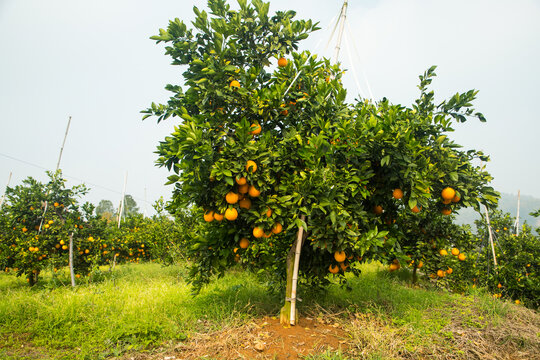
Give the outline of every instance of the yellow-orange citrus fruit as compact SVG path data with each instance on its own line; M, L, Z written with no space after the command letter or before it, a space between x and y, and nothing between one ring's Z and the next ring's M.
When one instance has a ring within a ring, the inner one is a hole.
M375 206L373 210L375 214L379 215L382 214L383 210L383 207L380 205L376 205L378 206Z
M442 190L441 195L444 200L452 200L456 194L454 189L450 187L447 187Z
M283 67L287 66L288 60L283 57L282 57L278 59L278 65L279 67Z
M58 207L59 205L58 201L57 203L56 201L54 204L54 207Z
M264 234L264 233L263 229L259 227L255 227L253 230L253 236L256 238L261 238Z
M343 263L341 263L339 264L341 269L343 272L347 271L347 270L349 266L350 265Z
M455 195L452 199L451 201L455 203L459 202L460 201L460 197L457 195Z
M497 286L498 288L502 288L502 284L500 282Z
M248 193L249 189L249 185L246 183L247 184L240 185L238 188L239 193L244 194Z
M268 208L267 207L266 215L267 217L271 217L272 213L272 209Z
M446 276L445 275L445 272L442 270L438 270L437 272L437 276L442 277Z
M272 232L268 232L270 233L266 233L262 236L265 238L269 238L272 234Z
M25 227L23 227L22 230L22 232L27 232L27 228Z
M421 261L419 261L417 268L422 268L423 266L423 262Z
M238 185L243 185L247 184L247 179L244 177L239 177L241 178L236 178L235 180Z
M214 212L212 211L208 211L206 212L205 212L204 216L204 220L207 222L212 222L214 219Z
M393 190L393 197L396 199L402 199L404 194L403 195L403 191L400 189L398 188Z
M238 194L237 194L233 192L230 192L226 194L226 199L227 203L232 204L234 204L238 202L239 198Z
M519 299L516 299L515 302L515 304L519 305L521 303Z
M442 248L439 252L441 256L444 256L448 255L448 254L447 250L443 249Z
M443 200L442 203L446 205L450 204L452 202L449 198L448 200Z
M225 212L225 217L227 220L232 221L236 220L238 216L238 213L236 209L234 208L228 208Z
M249 173L250 170L253 174L257 169L257 165L254 161L250 160L248 160L246 164L246 169Z
M389 271L394 271L399 269L400 267L400 265L395 263L391 263L389 266Z
M254 123L256 124L251 124L249 133L253 135L257 135L261 133L262 129L260 124Z
M65 244L64 240L60 240L59 244L60 242L60 245L64 245Z
M457 256L458 256L460 252L459 249L455 248L452 248L451 251L452 255Z
M63 250L67 250L68 248L68 246L67 245L63 245L62 248Z
M245 238L242 238L239 243L240 248L245 249L249 246L249 240Z
M240 84L237 80L233 80L232 82L231 80L230 87L233 88L240 88Z
M458 256L458 258L460 261L464 261L466 259L466 255L464 253L460 253Z
M346 260L346 253L343 251L337 251L334 253L334 257L337 262L342 262Z
M419 213L421 209L422 208L420 208L416 205L410 210L414 213Z
M222 214L214 213L214 219L218 221L222 221L224 217L224 215Z
M444 215L450 215L452 212L453 211L449 208L446 207L442 209L441 213Z
M248 194L252 197L258 197L260 195L260 191L257 189L253 186L253 185L249 187Z
M339 272L339 267L337 265L333 264L332 263L329 267L329 272L333 274L335 274Z
M282 230L282 225L280 223L276 223L272 228L272 232L275 234L277 234L281 232Z
M453 270L452 268L448 268L446 271L447 274L452 274Z
M239 203L240 208L243 208L249 210L251 207L251 200L247 198L243 198L245 199L240 200Z

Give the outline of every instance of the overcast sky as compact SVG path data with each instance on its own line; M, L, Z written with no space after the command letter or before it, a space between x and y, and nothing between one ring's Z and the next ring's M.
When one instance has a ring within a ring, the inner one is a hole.
M206 8L206 1L172 0L145 1L141 0L0 0L0 196L4 191L10 172L14 172L10 185L18 184L29 175L45 181L44 170L55 168L69 116L73 119L60 165L71 186L83 182L92 189L87 199L96 204L102 199L109 199L116 205L120 199L126 171L128 173L127 193L132 194L142 209L152 210L150 204L161 196L169 198L172 187L164 186L168 172L153 165L157 156L153 153L159 141L171 132L176 119L157 124L152 118L142 122L139 112L153 102L165 102L169 94L163 89L166 83L183 84L181 68L171 66L161 47L148 38L167 26L168 20L177 17L188 23L193 19L192 7ZM540 102L540 0L465 0L443 1L417 0L351 0L349 4L348 21L340 58L348 72L345 81L351 100L358 94L379 98L386 97L393 102L409 106L418 94L418 75L432 65L438 65L434 87L438 100L473 88L480 90L476 106L487 118L487 124L473 120L457 126L452 137L466 148L479 149L492 156L488 168L495 178L493 185L501 192L528 194L539 198L540 161L536 160L540 124L538 112L534 110ZM303 43L302 48L330 57L336 44L335 40L326 48L336 18L344 1L338 0L271 1L271 11L292 9L298 12L297 17L319 21L322 28Z

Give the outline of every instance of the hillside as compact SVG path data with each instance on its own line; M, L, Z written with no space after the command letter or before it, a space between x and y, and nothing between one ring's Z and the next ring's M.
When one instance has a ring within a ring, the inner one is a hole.
M535 218L529 215L532 212L540 209L540 199L526 195L521 195L520 206L520 224L526 223L534 227L540 227L540 218ZM499 202L499 209L506 213L510 213L514 217L517 215L517 203L518 199L517 194L501 193L501 198ZM474 225L474 221L481 217L471 208L467 208L459 211L456 220L457 224L467 224Z

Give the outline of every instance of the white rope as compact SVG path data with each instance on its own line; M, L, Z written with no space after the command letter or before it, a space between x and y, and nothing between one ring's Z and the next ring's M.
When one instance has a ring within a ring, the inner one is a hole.
M371 87L364 70L364 66L361 66L362 72L363 77L367 87L371 100L373 101L376 99L373 95ZM353 40L353 47L358 58L360 63L362 64L362 59L356 46L355 42ZM349 36L351 36L352 32L350 28L348 21L347 24L347 28Z
M345 37L346 49L347 53L350 63L353 75L354 80L361 96L365 99L366 97L359 82L354 64L351 54L350 49L350 44L346 35Z

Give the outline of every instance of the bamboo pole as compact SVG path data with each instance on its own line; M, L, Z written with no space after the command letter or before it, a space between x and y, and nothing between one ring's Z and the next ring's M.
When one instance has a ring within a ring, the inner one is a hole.
M515 224L515 229L516 235L519 235L519 225L520 207L520 190L518 190L518 197L517 208L517 212Z
M301 249L303 242L303 227L301 226L298 230L296 245L294 263L293 273L292 280L292 287L290 299L291 304L290 317L290 324L295 326L296 320L296 302L297 298L296 296L297 286ZM305 222L305 215L301 215L301 219Z
M75 279L74 267L73 260L74 262L73 251L73 231L70 236L69 243L69 265L70 271L72 288L76 286Z
M493 256L494 266L496 269L497 265L497 261L494 246L493 238L492 233L489 216L488 212L487 207L485 207L485 211L487 222L488 227L489 239L492 251Z
M341 10L340 18L338 21L340 24L337 41L334 54L334 63L337 63L341 46L342 38L344 30L344 26L346 21L346 14L348 5L348 1L346 0L345 0Z
M124 212L125 200L125 196L127 181L128 172L126 171L125 177L124 179L124 183L122 195L119 212L118 221L118 228L120 228L120 226L123 210Z
M0 197L0 209L1 209L5 200L5 196L7 188L9 187L12 176L12 172L10 172L8 179L7 185L6 186L6 190L4 190L4 194L3 195L1 199Z

